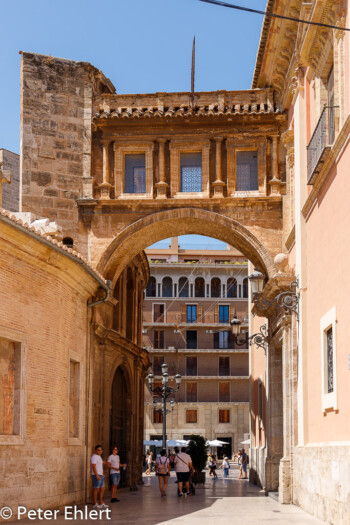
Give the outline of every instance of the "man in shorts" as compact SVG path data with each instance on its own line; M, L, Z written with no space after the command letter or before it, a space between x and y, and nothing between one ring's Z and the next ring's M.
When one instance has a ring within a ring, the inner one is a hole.
M105 489L104 481L103 468L104 463L101 456L103 451L102 445L96 445L94 453L91 458L91 474L93 487L92 491L93 497L93 507L96 509L104 509L109 507L103 503L103 497Z
M243 479L248 479L247 473L248 465L248 457L245 451L245 449L242 449L242 459L241 457L242 463L242 471L244 474Z
M189 494L189 477L190 473L193 469L191 457L186 453L186 447L182 447L181 452L176 454L174 461L176 474L178 482L179 496L183 496L183 486L184 482L186 491L184 494Z
M118 453L118 448L114 446L112 453L107 460L107 465L110 470L110 477L112 485L111 498L111 502L119 502L120 500L116 498L117 490L118 485L120 480L120 467L126 468L127 464L120 464L120 459Z

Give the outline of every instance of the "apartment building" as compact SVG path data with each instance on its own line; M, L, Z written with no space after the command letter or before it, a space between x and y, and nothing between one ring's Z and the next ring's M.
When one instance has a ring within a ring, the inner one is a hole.
M167 415L167 439L185 439L192 434L204 435L208 439L219 439L228 443L218 451L219 455L227 454L231 456L249 431L249 369L247 313L248 303L247 261L241 253L227 245L227 250L209 250L181 249L178 238L174 236L168 249L150 249L146 251L150 266L150 278L145 295L143 311L143 343L149 351L156 385L161 383L161 365L167 363L170 377L180 372L182 380L179 392L172 397L176 402L174 410ZM156 409L153 404L153 397L146 384L145 411L145 439L162 438L162 417L159 404ZM230 322L235 314L242 321L242 333L237 337L232 334Z

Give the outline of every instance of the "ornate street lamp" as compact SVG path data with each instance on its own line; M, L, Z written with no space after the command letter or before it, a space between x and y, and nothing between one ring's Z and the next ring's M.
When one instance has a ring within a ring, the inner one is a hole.
M167 410L166 406L167 398L171 395L179 391L180 386L181 382L181 376L178 372L174 377L176 384L176 388L168 386L169 378L168 370L168 366L165 362L162 367L162 386L153 387L154 383L154 376L151 372L148 376L149 387L151 391L155 396L153 400L154 409L157 405L157 400L160 400L162 403L162 408L157 410L163 414L163 434L162 445L165 450L166 447L166 414L173 411L175 406L175 401L173 400L170 402L171 410Z
M260 295L263 290L265 276L258 270L256 268L253 273L248 276L251 286L252 301L254 302L259 309L265 309L274 304L276 309L281 308L287 313L295 312L298 323L299 321L299 295L296 291L299 285L298 279L291 282L289 291L282 292L279 294L271 301L259 298Z

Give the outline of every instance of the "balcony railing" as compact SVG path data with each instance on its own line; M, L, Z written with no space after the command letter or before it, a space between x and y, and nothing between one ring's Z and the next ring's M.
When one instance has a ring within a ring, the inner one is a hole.
M321 165L325 162L326 157L331 147L334 142L337 129L339 106L325 106L322 112L311 139L309 144L307 147L307 171L308 179L307 184L313 184L314 178L315 176L320 170Z

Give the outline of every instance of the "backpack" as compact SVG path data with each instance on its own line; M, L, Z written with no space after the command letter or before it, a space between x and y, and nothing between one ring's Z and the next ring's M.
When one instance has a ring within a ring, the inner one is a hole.
M161 461L162 457L162 455L159 459L158 468L158 474L160 474L164 475L168 473L168 461L166 457L165 463Z

